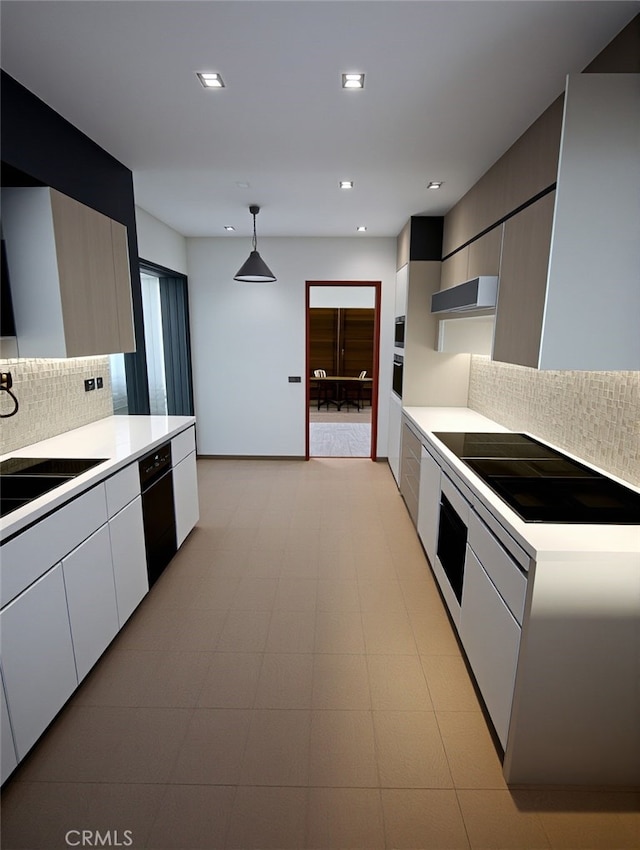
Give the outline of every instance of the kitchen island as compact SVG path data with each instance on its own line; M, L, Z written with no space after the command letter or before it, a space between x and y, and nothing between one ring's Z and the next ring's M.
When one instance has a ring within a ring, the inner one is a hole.
M555 522L526 522L435 435L442 432L504 432L508 430L465 408L410 408L404 408L404 424L410 440L419 440L422 448L417 529L504 753L504 775L509 783L635 785L640 779L640 524L594 524ZM462 517L464 536L459 577L452 576L442 506Z

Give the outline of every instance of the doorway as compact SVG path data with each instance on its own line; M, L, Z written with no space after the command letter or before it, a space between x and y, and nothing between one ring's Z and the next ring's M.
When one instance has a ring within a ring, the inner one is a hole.
M375 460L377 455L377 421L381 283L374 281L306 281L306 457L368 457Z

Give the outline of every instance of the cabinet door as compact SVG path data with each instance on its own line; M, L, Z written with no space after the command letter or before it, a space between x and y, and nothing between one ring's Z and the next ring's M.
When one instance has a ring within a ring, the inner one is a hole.
M440 480L441 473L440 466L423 446L421 452L419 501L417 529L430 563L433 565L435 559L439 512Z
M521 630L517 623L471 549L467 546L467 556L465 562L464 583L459 632L470 664L502 746L506 748L514 689Z
M3 679L0 680L1 718L1 776L0 780L3 784L7 778L17 765L17 759L7 705Z
M388 445L388 463L398 486L400 482L400 451L402 419L402 412L401 401L392 395L390 399L389 416Z
M464 282L469 279L468 272L469 250L469 245L454 254L442 262L441 271L441 277L440 290L447 289L453 286Z
M115 296L115 278L110 218L56 191L51 189L51 200L64 320L67 353L69 357L91 354L107 354L119 350L119 330Z
M104 525L63 560L63 570L75 658L79 682L83 679L104 651L118 631L118 618L115 587L108 527Z
M119 626L123 625L149 590L145 547L141 497L139 496L109 520L109 527Z
M136 350L132 303L127 227L118 222L111 220L111 228L116 306L120 343L119 352L132 352Z
M505 222L493 351L492 359L524 366L538 367L553 219L555 192L551 192L510 219Z
M395 303L395 317L406 315L407 311L408 282L409 274L409 265L408 263L397 271L396 276Z
M76 688L77 678L63 578L62 567L58 564L0 612L0 623L2 639L2 665L7 701L12 723L17 757L21 761Z
M478 276L495 276L499 274L502 239L502 225L494 228L469 245L468 279L472 279Z
M198 520L199 516L198 488L196 462L196 453L192 452L173 468L173 479L177 546L180 547Z

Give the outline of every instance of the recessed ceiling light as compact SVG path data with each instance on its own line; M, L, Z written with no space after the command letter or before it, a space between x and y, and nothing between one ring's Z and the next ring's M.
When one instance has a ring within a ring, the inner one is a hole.
M236 186L241 189L246 189L250 188L250 184L248 182L240 181L236 181Z
M363 89L365 76L364 73L342 73L342 87L345 89Z
M350 189L354 187L354 182L352 181L347 180L343 181L340 181L339 185L341 189Z
M358 226L357 229L358 232L366 232L367 228L366 226Z
M233 226L224 226L224 230L228 232L232 232L235 231L235 227Z
M223 88L225 85L219 73L211 72L196 72L201 84L206 88Z
M440 189L443 184L443 181L430 181L428 184L427 188L430 189Z

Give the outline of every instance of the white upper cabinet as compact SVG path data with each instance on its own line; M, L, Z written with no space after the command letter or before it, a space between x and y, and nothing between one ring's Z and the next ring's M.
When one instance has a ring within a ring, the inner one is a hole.
M537 367L544 369L616 370L640 370L640 74L575 74L568 78L543 322Z
M2 224L5 237L16 329L18 357L73 357L135 351L135 346L126 227L49 187L5 188L2 192Z

